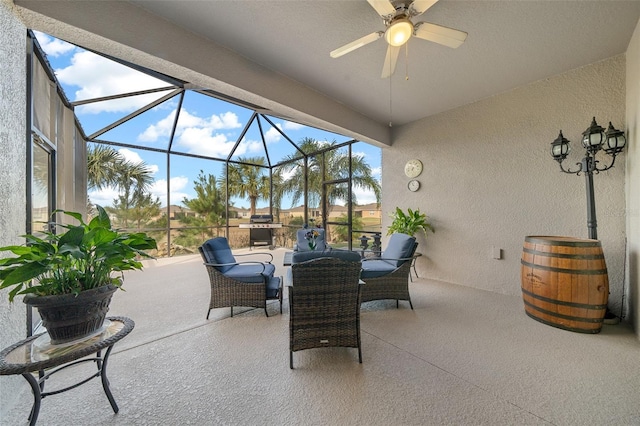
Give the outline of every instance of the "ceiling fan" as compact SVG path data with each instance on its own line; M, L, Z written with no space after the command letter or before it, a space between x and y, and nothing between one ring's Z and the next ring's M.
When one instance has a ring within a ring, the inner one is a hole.
M379 39L384 37L388 44L386 55L381 77L386 78L394 73L400 49L412 36L444 45L453 48L459 47L466 39L467 33L462 31L435 24L424 22L413 23L411 19L422 14L439 0L367 0L381 17L386 27L385 31L377 31L356 40L330 52L331 58L337 58Z

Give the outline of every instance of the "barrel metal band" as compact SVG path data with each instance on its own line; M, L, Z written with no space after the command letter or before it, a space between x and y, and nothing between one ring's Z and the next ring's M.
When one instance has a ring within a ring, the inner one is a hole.
M526 315L531 318L537 321L550 326L576 332L585 333L595 334L600 332L601 326L597 328L593 328L593 326L587 326L587 328L573 327L553 322L536 316L532 312L525 311Z
M596 254L579 254L557 253L552 253L536 250L531 249L524 247L523 252L535 255L541 256L561 258L570 259L593 260L600 259L604 259L604 255L602 253Z
M536 306L525 300L524 299L524 304L533 309L541 313L549 315L555 317L568 320L589 323L602 323L604 318L589 318L579 317L561 314L543 309Z
M578 241L564 240L549 239L532 237L526 237L524 242L529 242L537 244L550 245L560 246L577 247L601 247L600 241L594 240L595 241L582 240Z
M541 301L569 307L588 309L605 309L607 306L607 304L594 305L592 304L585 304L574 302L563 301L549 298L543 296L537 295L523 288L522 287L522 292L527 295L533 298Z
M598 275L607 274L607 269L596 269L588 270L559 268L555 267L533 264L522 259L521 264L527 267L532 267L530 268L541 270L553 272L572 274L579 275Z

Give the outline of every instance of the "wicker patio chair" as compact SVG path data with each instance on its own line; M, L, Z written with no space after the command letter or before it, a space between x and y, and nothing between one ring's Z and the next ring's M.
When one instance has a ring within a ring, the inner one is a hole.
M233 306L264 308L266 316L268 317L267 300L278 300L280 305L280 313L282 313L282 277L274 277L275 267L271 262L274 257L269 253L261 252L233 255L226 238L219 237L207 241L199 249L209 276L211 289L210 305L206 316L208 320L211 309L226 307L230 307L233 318ZM262 256L268 256L267 262L251 261L238 262L234 257L249 256Z
M366 302L376 300L395 299L397 309L400 300L408 301L412 310L413 308L408 285L411 266L418 244L413 237L399 233L391 235L387 248L382 254L380 258L367 258L362 261L362 269L361 279L367 284L362 288L361 302Z
M291 270L291 285L288 284L290 316L289 326L290 346L290 368L293 369L293 352L312 348L333 347L349 347L358 349L359 362L362 363L360 327L360 275L361 265L359 255L355 253L333 251L326 256L298 263L294 254ZM309 253L299 253L305 255Z

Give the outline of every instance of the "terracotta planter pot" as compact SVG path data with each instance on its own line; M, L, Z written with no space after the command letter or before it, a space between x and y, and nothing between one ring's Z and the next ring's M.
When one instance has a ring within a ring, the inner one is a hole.
M25 295L23 302L37 308L43 321L43 325L48 331L52 344L59 344L77 340L92 334L101 328L105 319L113 293L117 290L116 286L110 284L82 292L76 296L72 294L63 295L43 296Z

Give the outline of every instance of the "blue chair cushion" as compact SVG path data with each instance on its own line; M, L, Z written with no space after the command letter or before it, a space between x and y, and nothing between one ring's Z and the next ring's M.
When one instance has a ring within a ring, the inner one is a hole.
M266 291L266 296L269 300L270 299L278 298L279 294L280 284L280 277L271 277L267 284Z
M361 278L366 281L367 278L377 278L385 275L389 273L394 271L397 267L394 262L378 259L373 260L366 260L362 262L362 267Z
M387 259L398 259L411 257L414 248L415 238L403 233L393 233L390 238L386 248L382 255L382 258ZM401 266L405 261L399 260L395 262L395 266Z
M252 263L250 264L238 264L233 266L225 272L223 274L227 277L246 283L259 283L264 282L266 278L270 280L273 276L275 271L275 266L272 264L264 264L264 272L262 264Z
M229 245L227 239L223 237L218 237L206 241L203 245L203 250L210 263L223 264L229 264L236 263L236 260L233 255ZM217 267L220 272L225 273L235 266L233 265L230 265Z
M203 245L199 248L201 248L201 252L204 258L206 263L217 263L215 256L211 247L208 243L208 241L207 241L203 243Z
M360 262L360 256L358 253L346 250L332 250L320 251L316 250L314 251L302 251L293 253L292 258L292 264L303 262L313 259L324 257L338 258L347 261L353 261Z
M309 246L309 241L305 237L307 233L314 230L320 233L316 239L316 247L315 251L322 251L327 249L328 247L325 240L325 230L318 228L310 228L308 229L301 229L297 231L297 236L296 251L313 251Z

